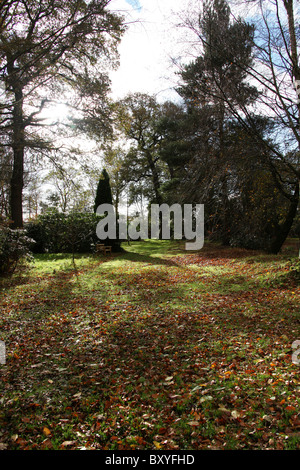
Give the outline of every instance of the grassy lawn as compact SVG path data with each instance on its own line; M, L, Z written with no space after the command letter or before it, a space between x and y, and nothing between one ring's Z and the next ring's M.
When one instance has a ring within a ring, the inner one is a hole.
M299 414L300 366L292 362L293 343L300 338L299 300L300 296L299 273L290 267L297 261L289 246L283 254L275 256L208 244L198 253L186 252L182 242L146 241L123 245L126 252L106 257L76 256L76 270L69 255L38 255L29 271L21 275L0 280L0 340L5 341L7 353L6 364L0 366L0 449L125 449L195 450L200 449L300 449L300 419Z

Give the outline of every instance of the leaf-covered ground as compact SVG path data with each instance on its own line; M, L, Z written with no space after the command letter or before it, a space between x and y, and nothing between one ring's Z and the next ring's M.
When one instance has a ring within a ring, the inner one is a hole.
M275 257L236 249L227 249L208 244L198 253L185 252L181 243L147 241L124 246L126 253L106 257L83 256L76 259L76 270L66 255L37 255L34 265L28 273L1 281L0 315L0 340L5 341L7 353L6 364L0 366L0 449L125 449L200 450L209 449L300 449L300 418L299 414L300 366L293 362L293 343L300 338L299 301L300 297L299 276L288 254Z

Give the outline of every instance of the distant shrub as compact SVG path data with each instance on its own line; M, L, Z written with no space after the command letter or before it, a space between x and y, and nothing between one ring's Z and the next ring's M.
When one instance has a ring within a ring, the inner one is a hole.
M67 214L52 210L40 216L34 221L27 224L26 229L27 235L35 241L32 250L36 253L88 253L93 251L96 244L100 242L97 236L96 231L97 225L100 219L99 215L92 213L72 212ZM113 247L113 251L117 251L118 242L112 243Z
M34 221L26 224L26 229L27 235L35 241L33 251L36 253L51 252L49 253L84 252L90 252L94 243L96 238L96 226L98 220L96 214L82 213L76 213L66 214L53 210L41 215Z
M32 254L30 248L33 244L33 240L28 237L25 230L14 230L10 229L7 225L1 223L0 230L0 275L13 273L16 269L21 267L27 262L32 260Z

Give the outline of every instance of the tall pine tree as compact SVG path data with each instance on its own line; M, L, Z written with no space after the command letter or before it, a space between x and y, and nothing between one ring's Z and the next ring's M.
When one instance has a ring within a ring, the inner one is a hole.
M200 147L195 141L200 132L195 134L194 142L197 148L194 160L195 170L200 169L204 160L205 174L199 172L199 180L194 173L192 178L193 182L190 188L195 191L203 198L203 194L214 202L223 243L227 245L230 241L230 220L231 216L230 201L230 157L228 149L227 134L231 124L234 109L241 109L257 99L257 91L247 83L247 71L252 61L253 27L240 19L232 22L229 4L224 0L206 0L203 6L203 10L193 25L188 19L188 26L196 33L199 40L200 54L195 60L184 66L181 72L182 84L177 90L184 100L189 114L197 114L201 120L205 116L210 125L208 131L209 138L201 137Z
M254 0L250 2L260 6L262 15L261 23L256 15L253 19L255 24L249 24L239 18L232 20L227 0L204 0L202 12L195 18L188 17L186 24L197 36L199 43L199 57L183 68L181 73L182 85L178 91L183 98L189 111L204 115L211 121L214 132L208 135L206 149L203 145L196 152L190 178L190 187L207 206L207 201L203 201L203 195L213 201L218 219L217 223L224 243L232 243L231 233L235 220L232 220L233 187L235 170L239 167L239 173L243 180L254 160L249 158L243 175L239 161L239 154L232 151L231 127L239 123L248 133L248 138L253 140L253 149L257 147L256 142L260 141L260 153L256 155L256 167L264 166L272 174L273 184L286 201L282 203L285 211L280 211L276 203L278 223L273 224L271 233L266 233L263 248L277 254L290 231L299 203L299 144L299 104L293 103L291 78L296 80L300 77L297 59L297 45L295 15L295 8L293 0L282 1L286 11L286 18L278 0L273 1L274 11L268 10L268 3ZM264 123L264 130L258 123ZM271 194L265 194L272 200ZM203 168L202 173L197 170ZM257 90L252 84L257 85ZM290 145L291 151L287 151Z

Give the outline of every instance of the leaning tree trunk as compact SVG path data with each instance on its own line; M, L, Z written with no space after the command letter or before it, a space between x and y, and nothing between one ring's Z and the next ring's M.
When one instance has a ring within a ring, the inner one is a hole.
M12 223L12 228L23 228L23 211L22 204L23 206L24 166L25 133L23 113L23 94L21 86L19 84L15 83L13 87L14 90L15 100L13 111L12 134L13 160L13 169L11 181L10 202L10 208Z
M300 70L298 58L298 50L296 30L296 25L294 11L294 0L283 0L284 5L286 10L288 19L289 35L290 43L291 57L293 68L292 70L296 86L299 90L300 80ZM298 111L298 129L295 130L294 134L298 141L299 150L300 148L300 100L299 98L297 105ZM300 257L300 248L299 250L299 259Z
M276 235L271 242L269 251L273 254L277 254L280 250L286 239L290 231L294 221L297 212L299 201L299 183L297 183L293 199L291 200L290 207L284 222L280 225Z

